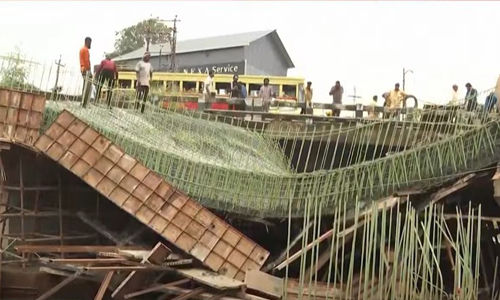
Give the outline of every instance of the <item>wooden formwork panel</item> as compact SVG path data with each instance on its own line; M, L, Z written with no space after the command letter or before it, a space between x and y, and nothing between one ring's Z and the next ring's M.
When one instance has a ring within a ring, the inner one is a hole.
M0 138L22 143L28 145L32 145L38 138L41 125L43 121L43 113L46 100L44 96L30 93L0 88Z
M63 111L40 138L35 142L35 147L68 169L117 205L157 232L170 242L199 260L212 270L229 277L243 281L247 269L260 269L270 254L264 249L180 191L176 189L161 178L156 172L152 171L132 157L128 155L118 146L67 111Z

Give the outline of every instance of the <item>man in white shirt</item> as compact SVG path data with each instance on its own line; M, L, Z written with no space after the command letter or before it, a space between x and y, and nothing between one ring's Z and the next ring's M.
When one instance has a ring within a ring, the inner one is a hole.
M453 85L452 88L452 97L449 103L449 105L459 105L458 87L457 85Z
M374 95L372 99L372 100L369 105L368 116L370 118L378 118L378 112L376 112L376 108L378 104L377 102L378 100L378 96L376 95Z
M153 68L150 62L150 52L145 52L142 60L138 62L135 69L137 78L137 89L138 103L135 105L137 110L138 106L142 99L141 113L144 113L145 105L149 91L150 86L150 82L152 78Z
M264 80L264 85L262 86L261 87L259 91L259 97L262 98L262 103L263 109L266 113L269 110L269 106L273 96L273 90L271 86L269 86L269 80L270 79L266 78Z
M204 94L205 103L208 103L211 97L213 91L212 87L213 83L214 71L209 71L209 73L204 82L203 94Z

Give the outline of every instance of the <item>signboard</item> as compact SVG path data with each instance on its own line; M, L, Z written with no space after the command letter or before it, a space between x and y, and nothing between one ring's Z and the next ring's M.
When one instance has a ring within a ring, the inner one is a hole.
M241 75L245 74L245 62L243 61L241 62L225 63L215 64L187 67L179 67L180 71L184 73L200 73L205 74L209 72L209 71L213 71L217 74L236 74Z

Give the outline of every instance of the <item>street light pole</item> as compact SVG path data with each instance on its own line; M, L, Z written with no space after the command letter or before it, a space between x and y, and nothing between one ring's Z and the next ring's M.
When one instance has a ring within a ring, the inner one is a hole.
M159 60L158 71L162 70L161 69L161 65L162 53L163 44L158 45L160 46L159 55Z
M411 70L405 70L405 68L403 68L403 74L402 89L404 92L405 88L405 78L407 73L411 72L413 75L413 71Z

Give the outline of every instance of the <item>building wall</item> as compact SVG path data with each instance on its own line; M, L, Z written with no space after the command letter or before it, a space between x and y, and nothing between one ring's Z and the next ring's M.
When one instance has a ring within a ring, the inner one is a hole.
M209 65L232 64L239 63L247 61L246 69L242 72L238 72L238 74L273 76L287 76L288 67L277 47L271 35L269 35L251 43L249 46L223 49L219 49L200 52L186 53L178 54L176 58L177 62L178 72L183 72L185 68L205 67ZM138 59L123 61L118 62L118 66L130 69L134 69ZM169 58L166 56L161 57L161 70L167 70L170 64ZM159 70L159 65L160 61L159 57L152 57L151 62L155 70Z
M249 46L245 47L245 57L247 60L247 69L246 67L247 74L258 75L287 76L287 66L281 55L277 49L275 43L270 34L256 41L252 42Z
M245 58L244 56L245 52L243 46L238 48L231 48L189 53L177 54L176 59L176 64L179 70L186 67L190 67L205 66L211 64L233 63L238 62L243 62ZM120 61L116 63L120 66L124 66L129 69L134 68L138 60L139 59L133 59L135 60ZM170 59L166 56L162 56L161 61L161 69L167 69L170 65ZM152 57L151 62L154 69L158 70L160 61L159 57Z

